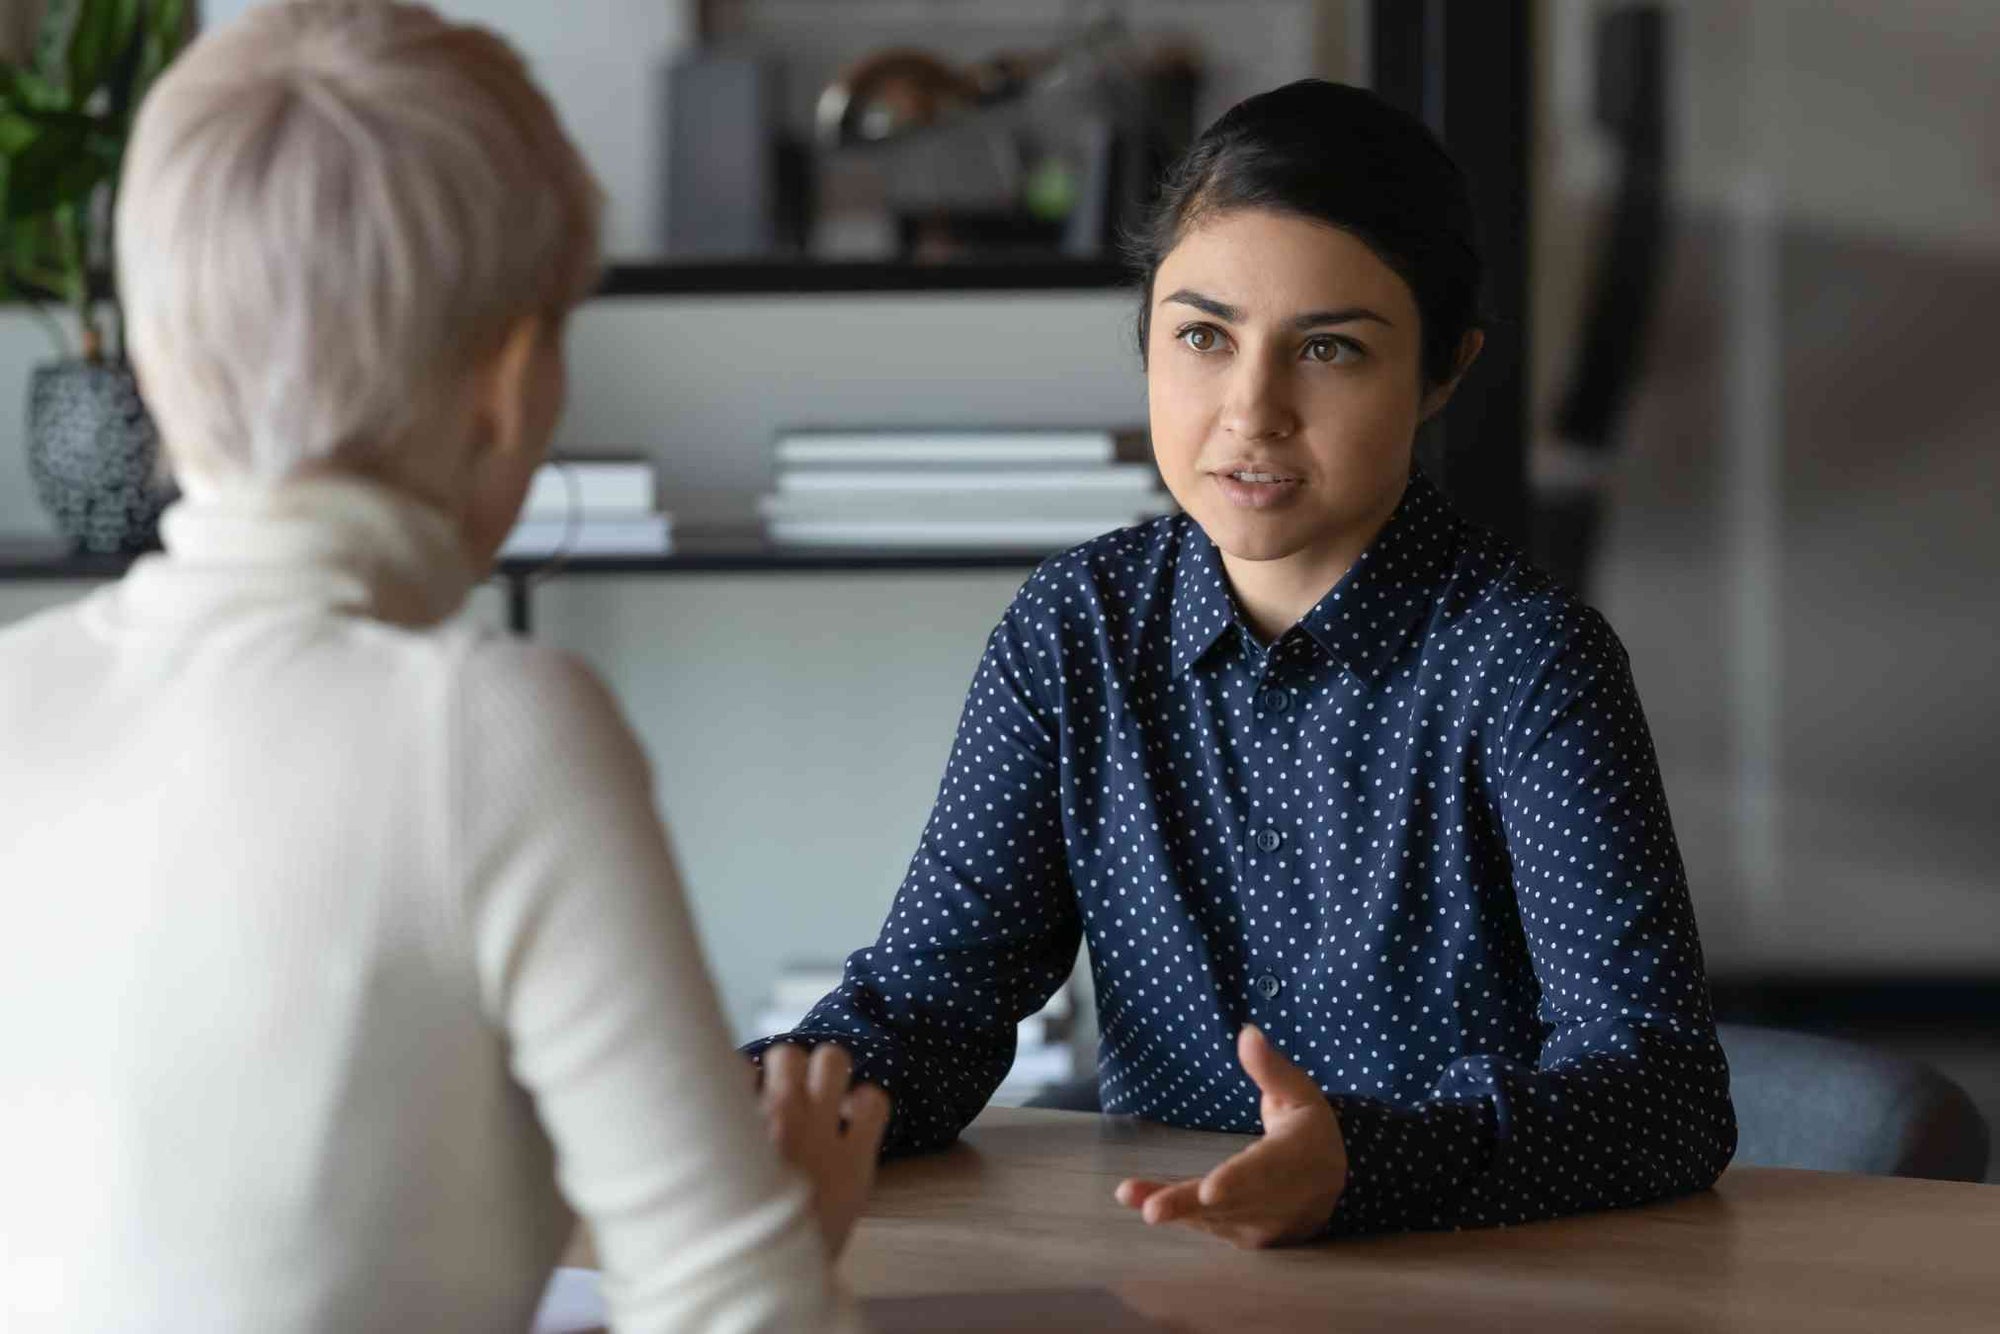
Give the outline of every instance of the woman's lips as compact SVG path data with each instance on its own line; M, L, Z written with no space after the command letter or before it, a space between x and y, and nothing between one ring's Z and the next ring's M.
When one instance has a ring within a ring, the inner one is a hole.
M1266 509L1281 505L1294 498L1302 488L1301 479L1268 472L1235 471L1208 474L1231 505L1248 509Z

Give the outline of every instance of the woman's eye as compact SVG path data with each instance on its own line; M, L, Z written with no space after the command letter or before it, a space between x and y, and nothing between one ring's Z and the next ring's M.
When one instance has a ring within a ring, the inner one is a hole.
M1210 352L1220 346L1220 335L1214 328L1204 325L1193 325L1180 330L1177 336L1187 347L1198 352Z
M1324 364L1343 365L1351 364L1360 359L1361 349L1349 340L1333 336L1313 338L1306 343L1302 353L1306 359Z

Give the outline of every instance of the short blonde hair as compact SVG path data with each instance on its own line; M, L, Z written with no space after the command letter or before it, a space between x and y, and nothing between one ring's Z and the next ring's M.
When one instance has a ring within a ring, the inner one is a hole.
M115 227L129 344L177 471L271 483L306 465L387 473L453 419L478 369L525 316L560 319L594 287L598 268L599 188L518 54L491 31L448 22L422 6L375 0L311 0L266 5L195 42L156 84L140 111L123 170Z

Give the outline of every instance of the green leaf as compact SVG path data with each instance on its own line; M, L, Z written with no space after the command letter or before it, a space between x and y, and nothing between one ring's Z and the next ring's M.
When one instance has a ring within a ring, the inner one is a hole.
M11 154L5 217L10 222L30 218L87 198L110 178L115 161L115 152L107 152L107 136L93 118L67 116L42 122L40 133L17 153Z
M73 104L80 107L102 86L116 63L132 45L144 6L143 0L83 0L72 33L67 63L69 92Z
M60 93L67 94L72 37L78 25L80 8L90 0L45 0L44 16L36 38L34 70L38 77Z
M0 166L30 145L41 134L41 127L33 117L9 108L0 107ZM0 197L4 197L4 191L0 189Z
M30 69L23 67L0 67L0 105L27 110L57 110L66 108L67 99L62 89L52 84Z

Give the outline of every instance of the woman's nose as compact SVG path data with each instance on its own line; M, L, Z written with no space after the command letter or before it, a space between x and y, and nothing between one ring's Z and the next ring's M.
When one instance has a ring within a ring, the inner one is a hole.
M1289 395L1286 377L1246 356L1239 361L1229 384L1220 423L1229 433L1246 442L1286 438L1298 428L1298 419Z

